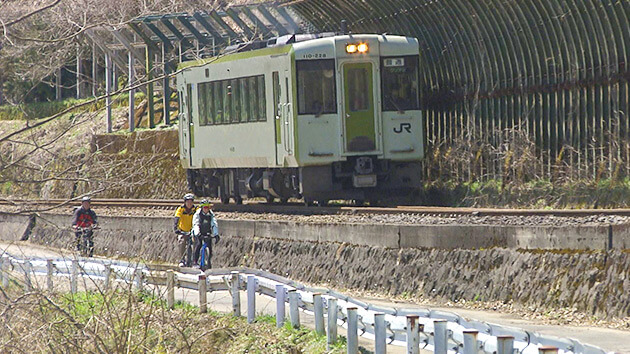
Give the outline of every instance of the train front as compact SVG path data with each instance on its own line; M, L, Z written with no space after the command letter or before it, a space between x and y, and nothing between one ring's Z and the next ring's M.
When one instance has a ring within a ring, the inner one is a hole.
M421 186L421 161L423 157L423 122L419 106L418 83L419 49L416 38L384 35L347 35L327 38L294 44L297 104L296 125L297 158L300 166L300 192L306 201L326 201L331 199L382 200L398 195L407 195Z

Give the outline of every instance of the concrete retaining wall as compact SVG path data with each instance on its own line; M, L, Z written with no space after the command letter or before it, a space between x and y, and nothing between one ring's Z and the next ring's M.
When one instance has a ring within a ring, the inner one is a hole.
M279 222L220 220L223 239L216 247L213 263L216 267L231 266L245 266L263 269L308 283L324 283L334 287L350 288L396 294L407 293L442 299L476 301L501 301L539 308L575 307L583 311L603 317L630 317L630 252L617 250L603 251L611 245L628 248L629 227L545 228L470 226L458 227L448 226L342 225L322 225ZM96 253L109 256L120 256L173 263L178 260L171 218L143 218L103 217L95 238ZM26 231L31 242L69 249L74 249L74 236L69 227L70 215L42 215L36 218L33 229L27 232L28 217L0 214L0 236L6 240L18 240ZM583 250L544 251L540 249L569 247ZM615 236L611 242L610 229ZM538 248L528 251L519 248Z

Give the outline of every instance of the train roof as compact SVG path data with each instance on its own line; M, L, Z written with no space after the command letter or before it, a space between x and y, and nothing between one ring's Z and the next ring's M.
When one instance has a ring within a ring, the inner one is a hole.
M215 56L202 59L189 61L180 63L179 67L182 68L201 65L212 62L220 62L261 55L270 55L289 52L293 47L296 52L304 51L308 51L309 49L327 47L331 49L339 42L360 41L370 40L378 41L381 48L389 48L389 51L398 53L401 55L418 54L418 43L416 38L396 35L380 34L338 34L331 32L326 33L310 34L295 34L276 37L270 39L266 41L255 41L237 44L226 47L219 56Z

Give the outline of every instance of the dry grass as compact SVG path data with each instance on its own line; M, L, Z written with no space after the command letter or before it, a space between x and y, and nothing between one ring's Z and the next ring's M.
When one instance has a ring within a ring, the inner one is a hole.
M217 313L199 314L198 308L182 303L176 304L175 310L169 310L161 299L154 294L133 292L130 288L107 292L94 290L75 293L51 293L40 291L24 292L21 286L14 282L7 288L0 288L0 352L7 353L36 352L91 353L134 353L139 352L162 353L193 353L197 352L212 353L278 353L325 352L325 337L316 336L309 330L277 329L264 317L251 326L243 319ZM333 352L344 352L343 347L339 346Z

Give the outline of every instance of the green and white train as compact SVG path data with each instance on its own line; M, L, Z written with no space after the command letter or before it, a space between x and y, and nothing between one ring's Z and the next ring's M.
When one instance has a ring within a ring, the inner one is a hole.
M182 63L177 78L180 102L179 130L180 134L180 156L191 190L198 196L219 197L224 204L232 198L239 204L244 198L265 197L269 201L300 197L307 203L317 202L323 204L332 199L364 201L384 200L396 195L406 195L420 187L421 161L424 155L422 113L419 108L418 68L420 64L418 42L415 38L387 35L354 34L348 35L320 34L316 35L291 35L260 43L251 43L233 53L207 59Z

